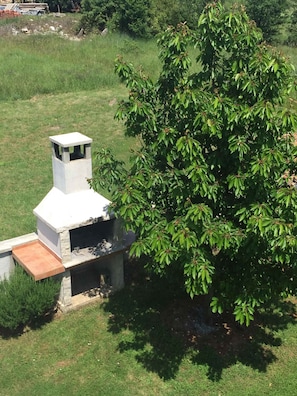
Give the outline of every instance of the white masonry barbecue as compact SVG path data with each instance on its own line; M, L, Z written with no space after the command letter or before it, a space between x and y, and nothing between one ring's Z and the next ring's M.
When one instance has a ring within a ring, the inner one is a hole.
M123 255L129 244L129 238L123 238L119 221L108 212L109 201L89 187L88 179L92 178L91 138L77 132L67 134L50 137L52 149L53 187L37 207L33 211L37 219L38 246L31 246L37 253L38 249L44 249L35 265L27 260L29 244L25 253L24 246L13 248L13 257L37 280L52 276L61 278L61 289L59 302L62 310L69 310L73 304L73 297L90 289L95 290L100 294L109 287L116 291L124 286ZM46 258L49 253L49 257L47 266ZM49 264L52 259L54 264Z

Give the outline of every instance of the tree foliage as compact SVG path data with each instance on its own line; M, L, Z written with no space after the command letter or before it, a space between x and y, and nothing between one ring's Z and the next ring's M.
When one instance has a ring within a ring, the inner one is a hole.
M197 20L206 2L205 0L198 0L194 2L191 0L166 0L162 2L155 0L122 0L115 2L112 0L82 0L82 16L80 26L87 31L98 29L101 31L107 27L113 30L117 30L135 37L147 38L163 31L171 24L176 25L177 23L187 21L188 25L193 28L196 27Z
M103 31L109 24L112 25L116 19L117 15L116 14L116 3L112 0L107 1L103 0L82 0L81 4L82 6L82 15L80 23L80 27L86 31L90 31L94 28L98 29L99 31Z
M48 0L46 3L48 4L50 12L70 12L80 8L80 0ZM44 1L42 0L38 0L35 2L39 3L43 3Z
M291 17L290 23L288 29L289 35L288 33L288 38L286 42L286 44L296 47L297 47L297 5L296 5L292 12Z
M192 29L196 29L197 25L197 21L204 7L208 1L206 0L198 0L194 1L190 0L165 0L161 2L157 0L152 0L151 9L151 24L153 33L157 33L164 32L170 24L174 26L181 22L186 22L188 26Z
M262 30L264 39L271 42L279 32L280 27L283 23L285 18L285 14L288 7L288 0L246 0L247 8L247 12L250 18L254 20L259 28Z
M137 256L146 255L152 257L151 269L160 275L168 273L182 274L185 289L191 297L201 294L209 294L213 313L231 309L239 322L249 324L257 307L264 303L296 292L297 192L294 183L296 168L296 150L293 133L296 129L296 117L289 95L293 86L292 67L284 57L262 42L262 35L241 7L228 13L219 2L207 6L199 18L198 30L194 33L184 24L169 28L159 39L162 70L156 82L120 58L116 61L116 72L130 90L128 99L119 106L117 117L124 120L127 135L138 137L140 146L131 158L131 167L126 171L121 161L116 161L108 150L98 154L92 185L96 189L111 187L113 196L113 210L123 221L127 229L135 232L137 239L131 248L131 254ZM189 48L193 45L197 48L197 61L194 66L189 55Z
M101 0L82 0L82 17L80 23L80 27L87 31L91 31L95 29L102 31L106 28L113 30L117 30L135 37L148 37L151 35L150 10L151 0L142 1L140 0L121 0L117 2L110 0L105 1Z

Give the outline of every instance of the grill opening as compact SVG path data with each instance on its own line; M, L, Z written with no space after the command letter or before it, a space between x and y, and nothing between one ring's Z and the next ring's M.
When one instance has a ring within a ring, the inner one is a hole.
M104 241L111 243L113 242L115 218L107 221L98 222L91 225L86 226L72 230L70 232L71 251L75 251L83 249L95 249Z

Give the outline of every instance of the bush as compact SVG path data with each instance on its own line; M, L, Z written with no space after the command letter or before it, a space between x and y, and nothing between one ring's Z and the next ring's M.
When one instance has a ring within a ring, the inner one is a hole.
M60 287L59 283L51 279L35 282L20 266L16 266L14 273L8 278L0 282L0 326L10 330L15 330L19 327L32 323L43 316L52 309L53 309L56 303L58 294Z
M93 30L102 32L106 28L112 28L115 23L116 26L118 17L117 8L113 2L114 1L92 0L82 0L82 15L79 26L79 29L83 28L86 32L90 32Z

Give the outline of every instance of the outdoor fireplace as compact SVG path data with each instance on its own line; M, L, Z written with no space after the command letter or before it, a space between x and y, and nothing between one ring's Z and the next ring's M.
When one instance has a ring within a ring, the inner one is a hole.
M60 307L67 311L73 304L72 296L82 293L86 294L91 290L97 290L99 295L102 295L102 289L117 290L124 286L123 261L124 253L130 243L128 239L123 237L119 221L109 212L108 208L110 203L107 199L90 188L88 181L92 176L91 145L92 139L78 132L50 137L52 148L53 188L33 211L37 219L38 249L31 244L14 249L13 256L36 280L45 278L49 276L55 276L61 278ZM34 268L28 259L30 247L34 251L40 250L39 257L35 257L36 264ZM51 267L45 263L47 257Z

